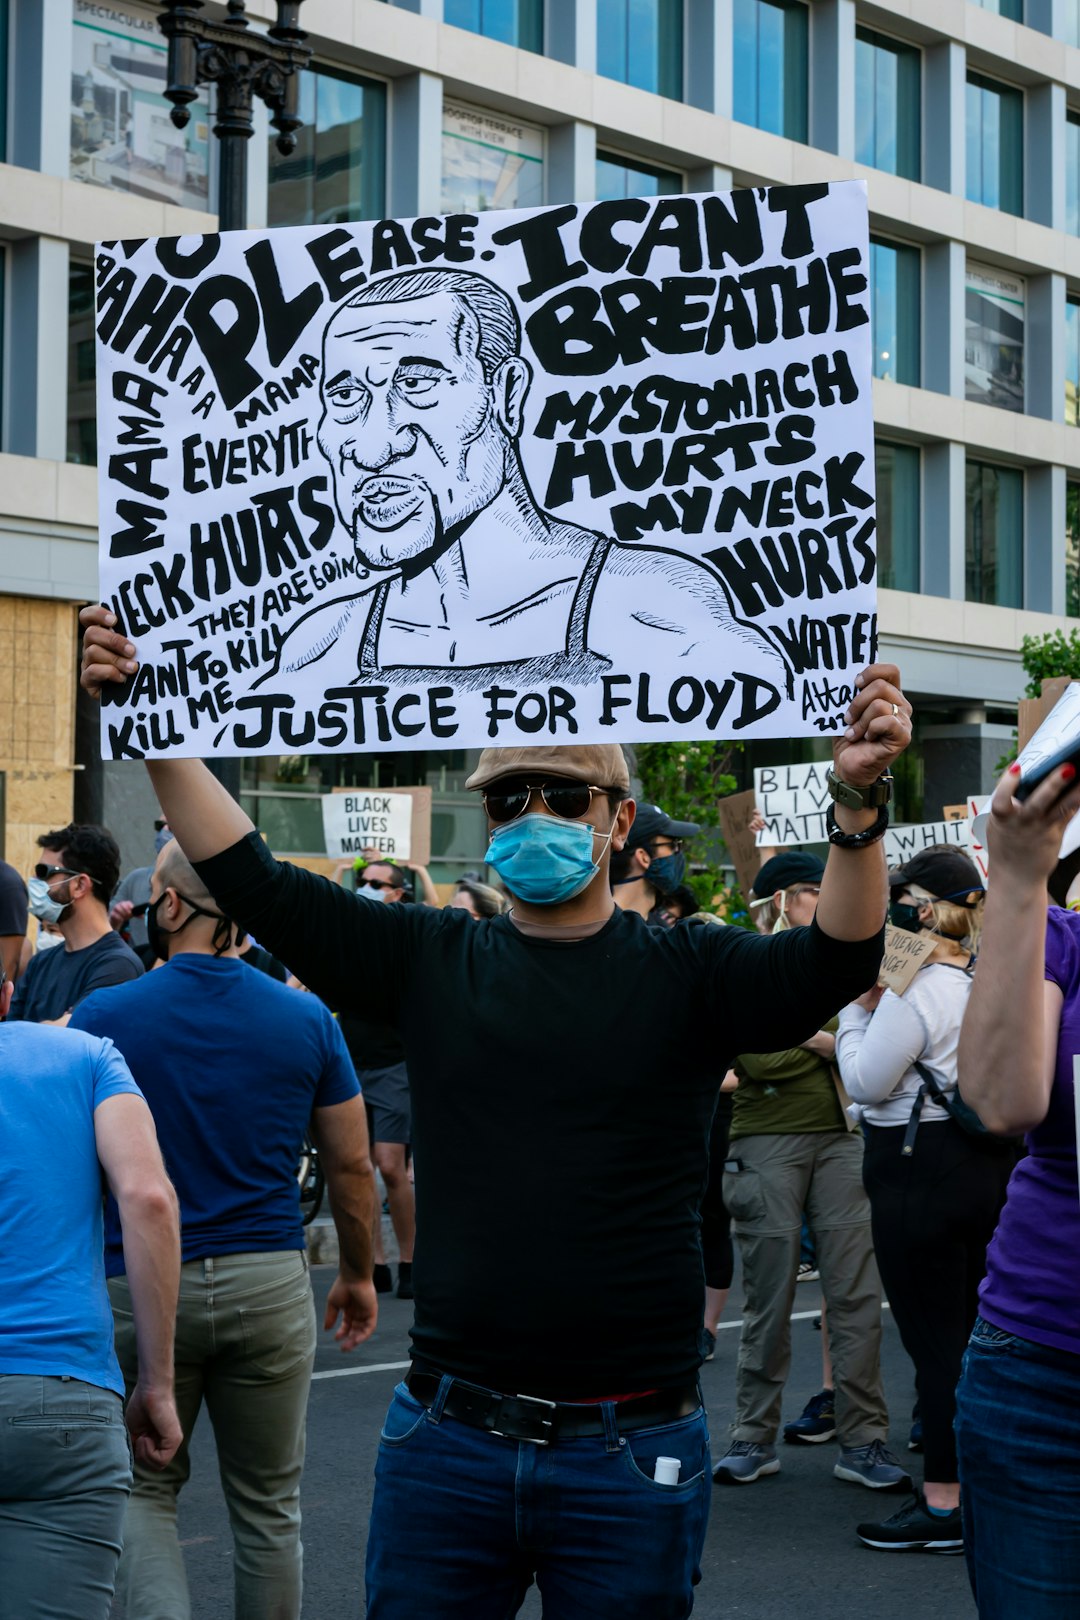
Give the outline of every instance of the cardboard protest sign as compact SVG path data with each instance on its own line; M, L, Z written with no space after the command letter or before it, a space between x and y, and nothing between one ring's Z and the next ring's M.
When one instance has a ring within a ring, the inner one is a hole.
M392 861L426 864L430 858L431 787L402 789L358 788L340 789L323 796L321 801L325 844L328 857L341 857L373 850Z
M718 801L717 809L720 828L734 867L740 891L745 897L752 891L754 878L760 868L761 862L754 833L748 828L755 809L756 795L752 790L726 797Z
M919 969L934 951L937 941L930 935L907 932L889 925L886 929L884 955L878 978L879 982L899 995L903 995L912 982Z
M763 846L825 841L825 816L831 800L825 783L831 760L803 764L756 768L754 772L754 790L757 806L765 820L766 828L757 835L757 844Z
M860 181L704 195L622 199L586 205L103 244L96 249L101 593L139 649L139 675L104 694L103 751L108 758L406 749L568 741L834 733L842 724L855 673L875 656L873 457L865 189Z

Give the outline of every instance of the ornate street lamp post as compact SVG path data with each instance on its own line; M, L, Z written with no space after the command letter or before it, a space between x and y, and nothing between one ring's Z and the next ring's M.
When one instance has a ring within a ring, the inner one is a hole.
M242 229L246 223L247 143L253 133L252 113L255 95L272 108L279 152L286 156L295 148L295 131L303 124L298 115L300 72L311 58L306 32L298 27L301 0L277 0L277 23L264 35L251 32L245 12L245 0L227 0L228 19L220 23L200 15L205 0L161 0L160 28L168 39L168 85L164 93L173 106L170 119L180 129L189 122L189 104L196 99L200 84L213 82L217 87L215 135L220 139L219 178L219 218L221 230Z

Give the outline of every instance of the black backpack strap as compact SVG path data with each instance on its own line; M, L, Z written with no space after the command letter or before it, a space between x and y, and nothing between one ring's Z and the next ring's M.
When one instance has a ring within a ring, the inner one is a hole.
M925 1076L926 1072L920 1064L913 1065L923 1077L923 1082L915 1099L911 1114L906 1128L901 1151L902 1156L909 1157L913 1154L916 1135L920 1121L921 1113L928 1089Z

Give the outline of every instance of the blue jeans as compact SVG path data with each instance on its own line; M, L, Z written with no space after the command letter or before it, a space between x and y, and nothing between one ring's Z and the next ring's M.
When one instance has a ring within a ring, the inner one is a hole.
M1080 1606L1080 1356L1026 1341L978 1319L971 1337L958 1390L956 1423L966 1556L980 1620L1076 1620Z
M73 1378L5 1374L0 1377L0 1614L24 1620L105 1620L110 1612L125 1510L132 1477L128 1442L120 1397L111 1391Z
M703 1410L674 1423L619 1435L615 1406L603 1404L606 1434L540 1446L491 1435L441 1414L450 1380L444 1378L430 1410L421 1405L402 1383L397 1388L381 1435L367 1557L367 1620L506 1620L516 1615L534 1578L542 1595L545 1620L682 1620L691 1614L712 1489L707 1426ZM680 1482L673 1486L657 1485L652 1478L658 1455L680 1458Z

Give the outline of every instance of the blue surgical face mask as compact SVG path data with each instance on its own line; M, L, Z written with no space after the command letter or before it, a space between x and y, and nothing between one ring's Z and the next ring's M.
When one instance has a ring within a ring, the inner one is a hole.
M593 858L594 828L589 824L536 813L524 815L493 831L486 857L512 895L525 902L540 905L556 905L575 897L587 887L599 870L599 861ZM613 836L610 832L604 836L605 843Z
M50 892L51 886L46 880L31 876L27 884L29 904L29 909L32 915L42 922L57 923L67 908L67 903L55 900ZM62 887L68 879L63 879L55 887Z

